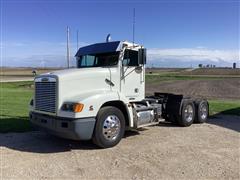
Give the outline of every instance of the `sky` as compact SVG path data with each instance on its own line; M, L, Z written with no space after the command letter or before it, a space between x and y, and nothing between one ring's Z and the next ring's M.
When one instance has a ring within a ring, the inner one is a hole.
M234 0L144 0L87 0L0 0L0 15L1 25L0 30L1 66L41 67L50 66L63 67L67 65L66 60L66 27L70 26L71 60L71 65L75 64L74 56L77 50L77 32L78 30L79 43L79 47L98 42L104 42L108 33L110 33L112 40L124 40L133 41L133 8L135 8L135 42L142 44L147 48L147 58L148 66L173 67L196 67L199 63L208 64L214 64L217 66L231 66L234 61L240 66L239 33L239 22L240 0Z

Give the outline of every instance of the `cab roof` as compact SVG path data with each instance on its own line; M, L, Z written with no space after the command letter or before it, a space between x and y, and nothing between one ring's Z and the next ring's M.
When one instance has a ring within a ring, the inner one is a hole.
M94 54L106 53L113 52L117 52L121 50L121 41L114 41L110 42L98 43L86 46L83 47L78 50L75 56L78 57L83 55Z
M106 53L117 52L121 51L121 49L125 46L130 47L135 50L139 50L137 49L144 47L137 44L126 41L110 41L112 42L97 43L86 46L79 48L79 49L76 54L75 57L77 57L90 54L95 54Z

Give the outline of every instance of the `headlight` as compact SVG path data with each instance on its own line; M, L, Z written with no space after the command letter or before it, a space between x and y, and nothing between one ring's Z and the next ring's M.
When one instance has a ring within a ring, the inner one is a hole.
M76 112L74 113L81 112L83 109L84 105L80 103L64 103L62 107L62 110L65 111Z

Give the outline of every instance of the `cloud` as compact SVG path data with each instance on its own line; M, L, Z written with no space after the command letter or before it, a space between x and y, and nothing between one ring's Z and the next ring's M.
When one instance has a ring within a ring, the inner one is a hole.
M8 42L1 42L2 47L6 48L23 47L33 46L40 47L50 46L53 47L62 47L60 46L66 47L66 43L68 42L56 42L40 41L36 42L38 43L34 42L17 42L12 41ZM85 46L89 44L90 43L80 42L79 41L79 46ZM70 40L70 44L71 46L75 46L78 44L75 42L71 42Z
M34 42L1 42L0 47L2 51L2 57L0 66L23 67L37 67L35 66L44 67L42 66L51 67L62 67L66 66L66 42L52 42L40 41L36 43ZM73 41L70 45L71 65L75 65L76 64L74 56L77 50L77 44ZM83 42L79 42L79 47L87 45L88 43Z
M148 50L148 62L149 60L151 64L152 63L159 61L174 61L178 60L180 62L191 62L208 61L218 63L223 62L228 63L232 63L238 61L239 61L240 55L240 51L238 50L213 50L202 47L201 48L197 47L198 48L190 48L170 49L160 49L156 48Z
M184 67L197 66L201 63L206 65L207 64L213 64L217 66L232 66L233 61L239 64L240 56L240 50L227 50L209 49L204 46L200 46L195 48L164 49L156 48L148 49L147 56L147 60L148 66L152 65L162 67ZM42 41L37 43L29 42L2 42L0 45L2 52L2 56L1 65L4 66L44 66L55 66L60 67L66 66L66 42L46 42ZM74 56L77 50L76 43L71 43L71 48L70 52L72 57L72 65L76 64ZM81 42L79 46L84 46L90 44Z
M2 66L15 67L66 67L67 65L66 55L46 54L44 55L34 55L26 57L20 58L15 57L11 57L3 58L2 65ZM70 65L73 66L77 63L76 62L75 57L71 56L70 59Z

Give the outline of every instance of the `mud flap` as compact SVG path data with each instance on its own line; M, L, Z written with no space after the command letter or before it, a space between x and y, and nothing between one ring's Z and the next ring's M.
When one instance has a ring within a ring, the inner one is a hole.
M173 123L178 124L179 124L179 120L181 117L181 115L182 105L185 100L189 100L192 98L188 97L184 97L183 95L179 95L167 93L161 93L155 92L154 96L161 98L163 98L164 103L163 110L163 115L162 115L164 119Z

